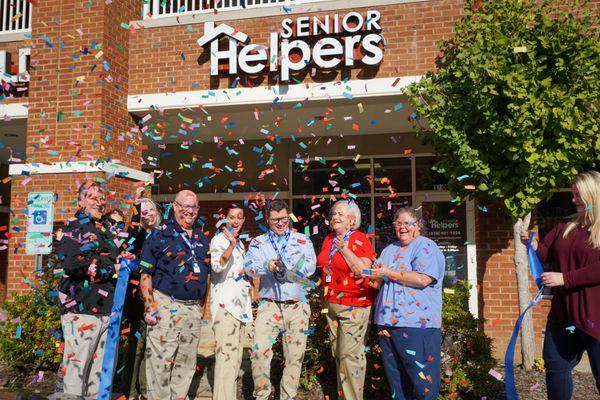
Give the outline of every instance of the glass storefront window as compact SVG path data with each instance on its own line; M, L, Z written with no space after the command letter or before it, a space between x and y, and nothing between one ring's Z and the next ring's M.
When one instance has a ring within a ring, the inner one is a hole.
M459 205L448 201L430 201L424 200L421 204L425 228L422 234L436 242L444 254L446 263L444 282L444 287L453 287L457 280L466 280L468 271L467 266L467 247L466 206L464 203Z
M375 178L374 182L375 190L377 194L404 192L404 193L412 191L411 173L411 160L407 157L399 157L395 158L382 158L374 159L374 172Z
M536 220L538 226L540 237L542 237L549 232L556 223L565 218L576 213L576 209L572 201L572 195L570 191L568 192L556 192L547 200L541 202L537 207L537 215Z
M308 194L321 195L327 195L332 194L336 196L345 192L356 194L370 193L371 187L369 177L371 172L369 159L365 161L361 160L354 162L354 160L322 160L320 161L311 161L306 165L292 164L293 172L292 176L293 188L293 194L300 195Z
M402 207L410 207L412 202L412 197L408 196L403 197L375 197L375 249L378 255L388 245L396 240L395 230L393 224L393 216L396 209Z
M315 197L303 199L293 199L292 208L294 215L299 221L293 224L297 230L302 233L306 232L307 227L316 252L319 253L324 237L330 232L328 224L329 216L329 211L333 202L328 198L322 198ZM360 230L365 233L372 233L371 222L371 202L369 198L360 197L353 200L359 207L361 211L361 226Z
M442 175L432 169L438 160L438 157L415 157L416 169L416 190L421 191L443 191L447 190L447 179Z

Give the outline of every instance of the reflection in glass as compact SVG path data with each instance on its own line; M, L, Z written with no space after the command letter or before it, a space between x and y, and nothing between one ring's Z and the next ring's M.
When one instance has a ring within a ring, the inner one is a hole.
M439 159L438 157L415 157L416 169L416 189L424 191L425 190L430 191L434 190L439 191L447 190L447 184L448 180L442 175L432 169L433 167Z
M388 194L400 192L412 192L411 171L411 160L407 157L398 157L396 158L382 158L374 160L375 189L375 193L386 193Z
M337 195L350 192L354 194L369 193L371 191L369 178L370 172L370 161L336 160L322 160L318 161L311 161L307 164L300 165L296 164L293 165L293 194L301 195L308 194L327 195L332 194Z
M568 192L556 192L547 200L541 202L537 207L537 216L536 221L538 226L540 237L544 237L552 228L556 224L563 219L576 213L576 209L572 201L572 195L570 191Z
M298 221L293 224L295 229L302 233L307 233L307 227L316 252L319 253L324 238L330 231L328 223L329 221L329 211L332 204L336 201L331 201L329 197L323 198L312 197L305 199L294 199L292 206L293 212ZM369 198L358 198L354 200L361 210L361 226L360 230L365 233L372 233L370 216L371 212L371 204Z
M388 245L397 240L393 224L393 216L396 209L402 207L410 207L413 199L409 196L404 197L396 197L392 198L388 197L375 197L375 232L376 236L375 243L375 249L378 255Z

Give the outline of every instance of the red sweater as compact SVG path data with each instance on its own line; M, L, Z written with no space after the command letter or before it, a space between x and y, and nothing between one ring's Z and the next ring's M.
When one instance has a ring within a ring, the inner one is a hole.
M549 324L571 324L599 340L600 339L600 249L592 247L588 241L590 234L588 230L579 226L573 229L565 239L563 233L568 223L562 221L548 233L538 245L537 254L541 262L554 262L554 272L563 272L564 282L564 287L554 288L554 295L548 317Z
M322 247L317 259L317 264L322 270L322 283L325 293L324 297L327 302L349 306L360 307L367 307L372 305L372 304L378 292L368 285L370 281L368 277L355 277L341 254L337 252L333 255L331 263L328 268L328 259L335 233L330 233L324 240ZM374 258L374 250L368 237L363 233L359 231L354 231L350 236L348 244L349 248L359 257ZM328 270L330 277L328 278Z

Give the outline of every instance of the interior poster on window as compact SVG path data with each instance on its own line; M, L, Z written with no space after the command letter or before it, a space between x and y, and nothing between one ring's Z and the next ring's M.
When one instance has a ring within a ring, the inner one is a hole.
M436 242L444 254L446 261L446 269L445 273L444 286L452 286L458 280L462 280L467 279L467 249L465 244L467 240L466 217L466 208L464 204L460 205L455 204L448 201L440 202L422 202L423 215L426 225L425 235Z

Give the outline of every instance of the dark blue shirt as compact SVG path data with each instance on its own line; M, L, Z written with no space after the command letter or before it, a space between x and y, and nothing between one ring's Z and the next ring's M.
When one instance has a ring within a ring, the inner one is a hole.
M153 288L167 295L180 300L204 300L206 294L207 280L210 269L210 259L208 255L209 242L199 226L195 226L192 233L192 237L188 239L184 229L172 218L161 226L153 230L146 239L143 245L140 261L141 273L152 275ZM196 263L196 271L193 270Z

